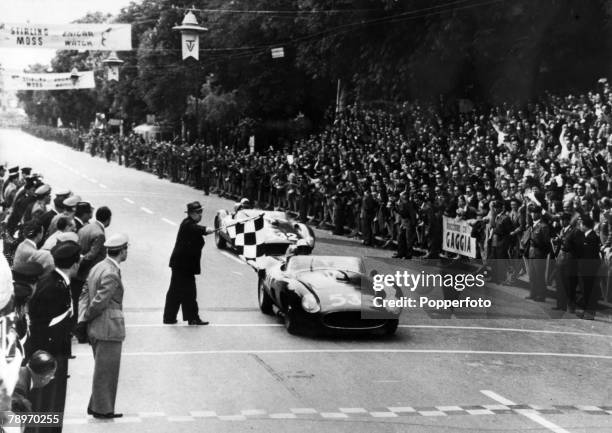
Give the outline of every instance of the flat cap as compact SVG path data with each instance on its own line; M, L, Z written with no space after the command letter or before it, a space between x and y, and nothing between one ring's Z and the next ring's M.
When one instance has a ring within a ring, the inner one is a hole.
M40 186L35 190L35 195L38 197L43 197L51 193L51 188L48 184L44 184Z
M9 168L8 172L10 173L8 174L14 174L19 172L19 166L16 166Z
M77 205L80 201L81 200L79 196L70 196L64 200L62 204L66 207L71 207L69 208L76 207Z
M80 253L81 249L78 243L71 241L67 241L63 242L58 242L51 250L51 254L54 260L56 267L63 268L67 268L78 262L80 259Z
M118 250L122 249L128 245L129 240L127 235L120 233L111 236L105 241L104 246L109 250Z
M21 172L27 175L29 175L31 173L32 169L31 167L22 167L21 170Z
M12 270L14 281L21 281L31 283L35 282L43 273L44 269L42 265L36 262L22 262L15 264Z
M93 212L93 208L89 202L82 201L78 203L77 202L76 209L77 213L84 213Z

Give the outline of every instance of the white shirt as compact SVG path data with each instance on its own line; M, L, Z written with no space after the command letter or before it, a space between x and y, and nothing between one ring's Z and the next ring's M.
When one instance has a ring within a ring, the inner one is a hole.
M64 280L67 286L71 285L70 284L70 280L69 276L64 273L63 271L58 268L55 269L55 270Z

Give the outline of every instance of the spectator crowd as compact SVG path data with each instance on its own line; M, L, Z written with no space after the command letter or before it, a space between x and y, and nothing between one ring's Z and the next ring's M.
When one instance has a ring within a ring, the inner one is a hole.
M285 145L282 149L267 148L263 153L200 142L146 140L134 134L122 137L97 131L82 133L68 129L29 126L25 130L41 137L62 142L75 148L139 170L146 170L168 179L233 198L246 197L260 208L286 210L295 214L300 220L331 229L337 235L361 236L364 245L397 249L395 257L409 259L417 255L437 259L443 251L443 217L468 221L478 245L478 258L491 269L491 278L497 282L511 284L530 267L522 258L529 258L534 219L529 206L536 206L548 229L539 255L553 259L562 252L563 215L570 215L571 227L578 227L579 217L589 216L601 244L602 256L606 256L612 245L610 225L612 216L612 91L606 79L601 79L591 91L583 94L558 96L547 94L538 100L520 107L504 104L497 106L477 106L465 101L457 106L405 103L376 108L353 105L336 114L334 120L321 132Z
M61 432L68 374L68 365L72 355L72 340L74 336L82 343L90 343L94 350L96 364L91 397L87 412L97 418L111 418L120 416L108 402L113 404L117 378L111 378L101 365L108 369L110 364L103 345L121 344L122 338L109 339L97 332L108 318L107 308L120 310L122 293L118 279L112 280L111 273L118 274L117 270L108 271L109 266L117 267L127 256L127 237L118 234L106 239L105 230L110 224L113 215L106 205L94 209L91 204L69 190L53 191L40 173L36 173L29 167L10 167L5 178L5 167L0 167L0 229L3 253L0 257L0 329L2 357L13 358L9 368L4 362L0 377L0 395L11 397L0 401L0 425L26 428L25 432L34 432L43 427L45 431ZM15 414L28 421L10 422ZM23 417L29 414L36 414L34 420Z

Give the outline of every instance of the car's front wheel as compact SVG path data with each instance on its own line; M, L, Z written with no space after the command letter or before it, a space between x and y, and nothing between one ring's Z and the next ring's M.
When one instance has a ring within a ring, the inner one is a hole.
M299 334L301 330L297 320L297 315L293 309L289 307L289 310L285 313L284 317L284 321L285 327L288 333L295 335Z
M218 249L225 249L226 247L226 242L224 238L222 237L219 229L220 227L220 222L218 217L216 217L215 220L215 229L216 229L214 238L215 240L215 244Z
M399 322L399 320L395 319L393 320L388 320L385 325L384 331L385 335L390 336L394 335L396 332L398 328Z
M258 302L261 312L267 315L273 315L273 302L269 294L265 291L263 278L259 277L258 282Z

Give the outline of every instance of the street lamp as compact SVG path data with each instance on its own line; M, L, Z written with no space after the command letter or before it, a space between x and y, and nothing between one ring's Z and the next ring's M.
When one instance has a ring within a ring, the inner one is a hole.
M171 29L175 31L180 31L181 35L182 52L183 60L189 57L193 57L195 60L199 60L199 34L208 30L207 28L200 26L193 12L190 9L186 14L180 26L175 26Z
M107 81L113 81L111 80L119 81L119 67L125 62L118 58L116 52L112 51L108 57L104 60L102 62L104 65L107 72Z

